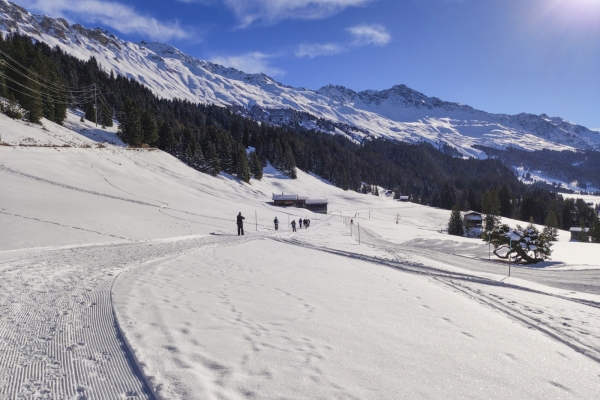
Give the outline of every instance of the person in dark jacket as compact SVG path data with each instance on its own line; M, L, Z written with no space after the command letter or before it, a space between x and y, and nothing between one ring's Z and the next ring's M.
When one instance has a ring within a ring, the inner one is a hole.
M244 235L243 222L243 220L246 218L242 216L241 212L238 213L237 219L238 235Z
M302 227L302 220L301 217L298 221L299 225L300 230Z
M277 217L275 217L274 222L274 223L275 230L279 230L278 229L279 222Z
M293 230L291 231L296 232L296 221L294 220L293 219L291 223L292 229Z

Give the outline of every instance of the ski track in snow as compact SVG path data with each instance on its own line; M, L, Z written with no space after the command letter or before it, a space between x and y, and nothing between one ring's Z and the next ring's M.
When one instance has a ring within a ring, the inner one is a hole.
M384 251L391 255L392 260L338 249L320 244L316 245L311 244L312 237L307 235L296 238L278 238L274 239L282 242L369 262L407 272L429 276L432 281L464 294L471 298L555 339L595 361L600 363L600 322L598 318L600 303L566 297L539 291L472 274L465 269L465 260L481 265L482 261L455 257L450 248L456 253L471 253L475 251L483 255L484 247L487 255L487 246L479 244L462 244L450 241L443 241L428 247L429 251L425 252L409 244L421 243L419 239L412 241L408 244L398 245L387 241L368 229L361 227L361 242ZM465 270L463 272L457 272L440 269L413 260L414 256L421 256L436 261L441 261ZM531 293L539 294L540 302L531 304ZM529 296L518 299L518 292L527 292ZM588 271L569 271L573 273L595 274ZM563 301L574 302L579 304L566 306ZM555 280L552 284L560 286L560 280ZM501 291L511 289L511 295ZM321 228L329 224L320 224ZM474 271L483 271L480 267ZM599 293L597 289L591 293ZM564 314L568 308L568 315Z
M0 398L5 399L152 399L153 396L146 386L143 378L136 370L135 360L122 339L113 312L111 300L111 287L116 276L129 267L169 256L197 250L205 246L225 245L230 243L250 240L254 237L210 236L205 238L184 240L85 246L43 251L29 251L18 255L11 251L0 253L0 268L3 278L3 290L0 294L0 314L4 316L0 331Z
M137 369L142 368L122 336L112 308L111 289L116 276L130 268L191 252L210 246L234 245L267 235L237 236L214 235L203 238L183 240L84 246L43 251L32 250L17 254L11 251L0 253L0 265L6 289L0 296L1 313L6 321L0 332L0 398L105 399L109 398L150 399L154 396L146 385L157 387L152 376L144 377ZM597 318L598 303L569 305L568 316L560 306L561 302L573 300L540 293L542 301L531 305L531 293L521 301L517 293L530 290L470 274L436 269L413 259L415 255L422 255L419 248L396 245L378 237L367 229L361 229L362 241L387 253L391 258L377 257L310 243L321 230L327 230L335 219L331 217L307 229L291 235L281 232L270 238L280 242L327 252L430 277L432 282L459 292L557 340L600 363L600 324ZM461 251L475 251L479 245L466 245ZM514 294L506 296L505 289L514 289ZM444 243L439 246L445 249L452 244ZM449 255L440 253L447 260Z
M64 188L98 196L106 197L118 200L130 202L138 204L143 205L154 207L159 207L159 205L149 203L127 198L116 196L95 191L88 190L61 183L38 177L15 170L11 168L0 165L0 171L9 173L40 182ZM109 184L111 183L107 181Z
M518 286L465 271L444 270L428 265L419 249L405 246L398 252L400 246L384 240L364 229L361 233L364 245L353 251L343 242L340 250L333 244L320 241L320 237L341 237L336 217L330 217L308 229L303 229L294 234L264 237L284 244L324 252L337 256L370 263L375 267L366 269L369 273L388 280L380 267L390 267L402 272L421 275L431 283L464 296L528 328L539 332L600 364L600 304L575 300ZM201 289L183 288L176 283L177 277L190 275L190 282L197 272L178 256L158 268L129 270L120 283L122 295L130 288L139 292L135 297L153 293L157 296L163 287L167 296L143 301L129 310L127 300L121 299L118 310L124 319L126 333L141 349L142 360L147 359L150 366L146 372L159 377L150 384L160 393L163 383L170 395L179 390L185 392L188 383L207 391L237 398L236 389L247 397L256 396L243 381L236 383L236 379L241 379L236 368L227 364L235 361L218 357L223 351L205 344L202 348L201 366L202 376L186 381L179 374L192 374L193 368L185 361L191 356L180 349L179 345L184 346L190 339L187 328L181 328L184 336L177 336L171 319L163 322L160 310L154 308L164 306L163 312L179 312L173 309L192 307L183 298L187 292ZM273 348L285 353L285 345L268 343L259 338L269 334L263 323L243 314L226 294L234 280L223 271L235 268L261 273L261 262L253 264L256 270L231 255L226 263L215 261L215 270L208 273L212 276L223 275L218 297L226 310L230 309L232 316L210 314L224 326L234 325L236 330L248 331L243 337L255 353ZM321 370L312 365L313 357L321 361L323 357L314 346L303 351L305 343L299 340L292 345L293 351L306 352L306 359L300 368L307 368L307 376ZM171 352L170 356L177 364L178 372L172 371L167 361L157 363L156 356L141 348L159 343ZM136 312L151 313L152 327L164 330L156 334L144 331L145 338L135 338L138 321ZM338 398L356 398L352 392L329 381L324 373L317 381L334 388ZM569 393L571 389L551 380L550 384ZM566 347L559 355L570 360L571 356ZM264 373L266 381L272 380L268 370L260 371L257 376ZM364 254L375 247L380 256ZM239 370L245 371L247 359L245 355ZM283 339L293 341L295 336L284 334ZM451 265L460 267L453 258L447 260ZM473 250L473 244L467 244L463 250ZM137 278L142 288L132 287ZM195 316L197 311L193 307L188 310ZM237 245L242 243L231 241L226 245ZM444 318L449 325L455 323L450 319ZM288 318L298 318L293 312ZM505 357L512 358L512 354L506 352ZM192 342L197 341L202 339L194 336ZM291 298L296 296L285 292ZM211 313L210 309L201 312ZM468 332L462 334L470 337Z

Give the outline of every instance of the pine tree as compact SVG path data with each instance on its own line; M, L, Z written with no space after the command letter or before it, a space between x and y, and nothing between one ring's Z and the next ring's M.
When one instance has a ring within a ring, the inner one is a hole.
M40 86L36 81L32 72L27 70L32 64L39 64L39 55L37 58L34 53L29 55L24 43L27 39L23 40L19 37L17 38L13 37L11 44L11 55L16 61L25 66L25 69L14 65L10 68L5 68L5 73L8 78L5 83L10 98L11 94L24 110L26 118L33 123L39 123L43 115L42 100L41 95L42 95Z
M455 194L454 187L451 182L447 181L443 185L440 197L441 208L450 210L456 203L456 198Z
M248 163L250 168L250 172L251 172L255 179L260 180L262 179L263 173L263 168L262 163L258 157L256 153L256 151L252 152L248 155Z
M218 175L221 171L221 167L219 157L214 144L210 142L206 145L206 156L207 172L214 176Z
M464 236L464 223L460 208L457 204L452 209L451 215L448 224L448 234L453 235L460 236Z
M110 127L114 126L113 125L113 110L106 105L103 105L103 106L100 111L99 121L101 124L103 128Z
M288 176L292 179L297 179L296 169L296 165L291 147L289 143L285 143L285 148L282 159L278 167L284 174Z
M248 125L249 124L245 123L243 128L243 132L242 143L244 146L244 147L248 147L250 144L250 135Z
M170 153L174 151L175 145L175 138L173 134L171 127L167 121L163 121L160 126L158 134L159 134L159 148L162 150Z
M85 113L85 119L92 122L96 122L96 110L94 105L91 101L86 104Z
M558 224L555 213L551 210L546 217L545 226L543 233L549 241L556 241L558 237Z
M590 231L590 237L593 243L600 243L600 215L597 214L599 213L595 213Z
M237 143L237 168L236 174L238 178L245 182L250 182L250 170L248 164L248 160L245 149L241 143Z
M62 125L67 116L67 101L65 97L63 100L55 102L54 104L53 117L52 121L60 125Z
M511 194L507 184L505 182L497 193L499 202L499 214L504 217L510 217L512 213Z
M118 134L122 141L130 145L136 146L141 144L143 138L142 133L139 112L138 108L134 101L129 98L127 98L124 103L120 116Z
M484 220L485 224L484 229L483 236L487 237L487 233L491 231L498 225L499 221L500 206L500 202L496 191L492 189L485 192L482 197L482 211L485 216Z
M30 94L29 96L25 95L23 96L21 101L21 105L26 111L26 116L29 121L33 123L39 124L43 115L43 109L42 98L40 92L40 85L31 78L29 79L28 88L30 90L26 90L26 93Z
M150 112L144 109L141 114L141 126L143 134L143 142L147 144L153 144L157 142L159 138L158 132L158 128L156 122L154 118Z
M515 229L511 229L506 223L495 227L490 233L490 242L494 248L493 253L498 257L504 259L510 259L517 263L522 262L529 264L536 263L548 259L552 252L551 248L552 244L545 235L540 233L535 226L530 225L525 229L518 225ZM487 237L482 238L487 241Z

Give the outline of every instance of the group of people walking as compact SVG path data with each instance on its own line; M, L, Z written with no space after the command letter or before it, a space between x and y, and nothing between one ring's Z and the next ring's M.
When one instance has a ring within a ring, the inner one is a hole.
M246 218L242 216L241 212L238 213L237 219L238 235L244 235L243 220ZM299 228L302 228L303 224L306 230L310 225L310 219L305 218L305 219L300 218L298 221ZM275 216L274 223L275 230L278 230L279 226L279 220ZM291 224L293 232L296 232L296 221L292 220Z
M310 219L301 219L301 217L298 221L299 228L301 229L302 227L303 224L306 230L310 225ZM293 233L294 232L296 232L296 221L294 220L292 220L291 224Z

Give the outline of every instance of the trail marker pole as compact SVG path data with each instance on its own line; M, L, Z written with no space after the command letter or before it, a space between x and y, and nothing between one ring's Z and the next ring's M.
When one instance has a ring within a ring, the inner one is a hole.
M358 237L359 245L361 244L360 237L360 222L358 222Z
M512 236L509 240L509 270L508 277L510 277L511 273L511 262L512 244Z
M488 261L491 261L491 243L490 245L491 239L490 240L491 235L491 232L488 232Z
M97 117L98 111L97 102L96 89L96 85L94 82L94 90L95 108L95 125L97 129Z

